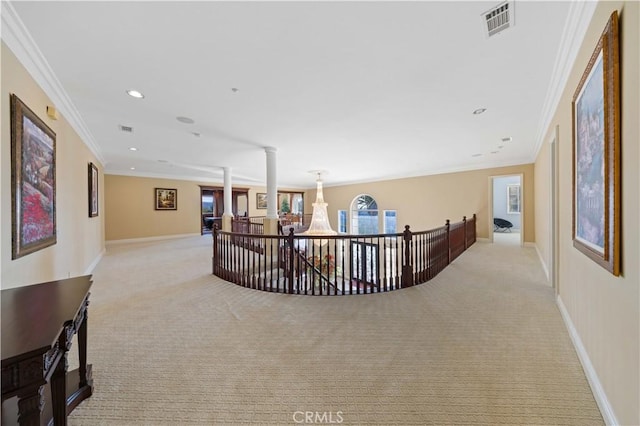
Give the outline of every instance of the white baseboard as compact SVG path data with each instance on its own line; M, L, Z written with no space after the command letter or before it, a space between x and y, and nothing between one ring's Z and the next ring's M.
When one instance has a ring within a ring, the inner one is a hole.
M104 247L103 249L94 260L87 268L84 273L84 275L89 275L93 273L93 271L98 264L107 250Z
M536 247L535 243L531 242L524 242L523 245L523 247L527 247L534 248Z
M490 239L488 238L476 238L477 243L478 242L485 243L489 243L490 241Z
M138 243L143 242L149 242L172 239L191 237L200 236L200 233L190 233L188 234L179 234L158 236L128 239L112 240L107 240L105 243L106 245L119 244Z
M595 399L605 422L608 425L619 425L614 412L610 404L595 370L591 362L587 352L574 326L569 314L564 305L559 295L557 298L557 305L560 311L580 361L584 370Z
M537 245L538 244L534 244L535 249L538 256L543 269L548 282L549 280L550 282L550 276L548 268L546 262L545 262L541 253Z

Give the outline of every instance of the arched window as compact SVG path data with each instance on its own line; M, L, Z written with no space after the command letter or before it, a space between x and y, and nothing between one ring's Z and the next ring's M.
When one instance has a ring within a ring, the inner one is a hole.
M361 235L366 234L378 234L378 208L377 203L374 198L366 194L357 196L352 202L351 207L351 230L352 234L357 234Z

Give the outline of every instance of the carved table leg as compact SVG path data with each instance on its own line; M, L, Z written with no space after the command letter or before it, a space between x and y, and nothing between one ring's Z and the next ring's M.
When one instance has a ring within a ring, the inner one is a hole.
M77 332L78 342L79 364L79 385L81 388L88 385L87 374L87 344L88 310L88 301L87 299L82 321Z
M54 425L57 426L65 426L67 423L67 418L66 411L67 407L66 402L67 397L66 394L66 378L68 366L67 357L67 352L65 351L57 365L52 376L51 383L51 387L52 405Z
M78 370L74 370L72 375L73 379L73 387L74 391L68 396L67 401L68 410L71 411L81 402L92 395L93 391L93 382L92 378L91 365L87 364L87 338L88 308L89 302L87 298L84 303L83 309L77 318L75 324L75 328L78 338L78 348L79 366ZM77 384L74 380L78 380Z
M43 394L44 386L38 386L28 390L24 393L18 395L18 422L20 426L40 426L41 413L44 406L44 396Z

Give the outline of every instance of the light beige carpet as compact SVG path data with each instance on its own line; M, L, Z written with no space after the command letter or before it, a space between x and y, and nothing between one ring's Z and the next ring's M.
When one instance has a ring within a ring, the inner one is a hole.
M384 294L330 297L290 296L244 289L211 276L211 235L143 244L111 245L95 271L89 313L89 360L93 365L95 393L70 415L70 425L287 425L306 420L304 412L312 412L311 420L347 424L380 425L599 425L603 422L543 273L533 249L477 243L432 281L415 287Z

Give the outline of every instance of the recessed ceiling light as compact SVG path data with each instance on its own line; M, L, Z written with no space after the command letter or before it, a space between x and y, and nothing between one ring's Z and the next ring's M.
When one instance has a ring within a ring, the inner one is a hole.
M179 116L175 118L180 122L187 124L194 124L194 120L188 117Z
M156 161L158 161L158 162L162 163L166 163L169 161L167 160L160 159Z
M489 153L494 154L496 154L500 152L498 151L492 151Z
M199 137L202 135L198 132L191 132L193 136L198 137Z
M474 116L475 115L478 115L483 113L488 109L484 108L479 108L473 111Z
M130 170L135 170L135 167L130 167Z
M501 139L503 142L510 142L512 141L512 137L505 137Z
M144 95L140 92L136 90L127 90L126 92L129 96L140 99L144 98Z
M136 151L139 150L135 147L130 147L129 150L132 151Z
M483 155L480 153L476 153L478 154L473 154L472 157L479 157Z
M504 145L500 145L496 148L501 149L505 148L504 147Z
M237 88L231 88L231 91L235 93L236 93L240 90Z

